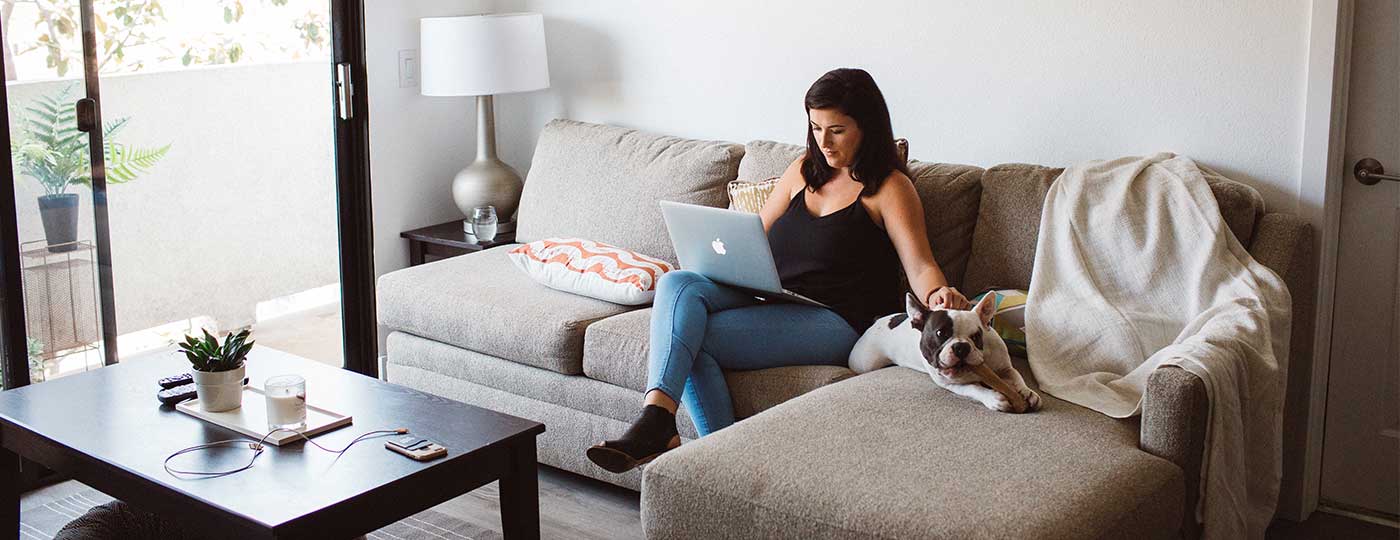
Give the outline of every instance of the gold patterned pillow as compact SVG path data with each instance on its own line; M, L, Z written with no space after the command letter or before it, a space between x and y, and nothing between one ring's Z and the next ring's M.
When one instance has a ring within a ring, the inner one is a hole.
M780 177L774 177L758 182L749 182L738 180L731 181L728 185L729 203L729 209L755 213L759 212L778 183Z
M730 202L728 208L732 210L739 210L757 214L762 208L778 182L779 177L773 177L759 182L752 182L741 180L735 180L728 183L728 192ZM902 137L894 140L899 157L903 161L908 161L908 141ZM794 151L800 147L793 145Z

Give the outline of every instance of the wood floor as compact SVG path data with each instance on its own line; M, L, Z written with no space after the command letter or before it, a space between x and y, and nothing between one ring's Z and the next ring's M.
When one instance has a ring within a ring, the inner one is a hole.
M639 493L541 464L539 474L541 537L560 539L644 539L640 525ZM501 533L497 484L492 483L433 508L438 511L482 528ZM26 493L21 499L21 512L52 502L89 489L76 481L66 481Z
M541 532L541 538L576 539L644 539L640 523L639 493L541 464L539 479ZM436 510L473 524L499 532L500 526L497 485L493 483L438 506Z
M547 466L541 465L539 482L541 509L541 538L576 539L643 539L640 524L639 493ZM1270 528L1266 537L1271 540L1330 538L1393 540L1400 538L1400 530L1337 515L1315 512L1307 521L1300 523L1278 521ZM499 506L496 487L494 483L440 505L434 509L490 531L500 532ZM67 481L25 494L21 501L21 511L63 498L88 488L74 481Z

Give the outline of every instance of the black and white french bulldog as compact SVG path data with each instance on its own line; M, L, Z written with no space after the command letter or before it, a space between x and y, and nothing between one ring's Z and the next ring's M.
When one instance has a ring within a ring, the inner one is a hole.
M977 400L989 409L1006 412L1014 411L1011 402L1000 393L979 383L981 379L970 366L984 364L1024 397L1028 405L1027 412L1040 409L1041 397L1028 387L1019 372L1013 368L1006 344L990 325L996 303L994 294L987 294L971 311L937 309L929 310L912 294L906 294L906 312L880 318L867 330L854 346L849 358L849 367L860 374L894 364L928 373L935 384L957 394Z

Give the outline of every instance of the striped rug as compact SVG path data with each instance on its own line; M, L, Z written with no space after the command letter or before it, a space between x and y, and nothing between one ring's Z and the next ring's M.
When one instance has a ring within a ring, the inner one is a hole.
M433 510L427 510L368 534L365 538L373 540L497 540L502 538L500 533L477 526ZM96 490L86 490L38 507L26 510L21 514L20 538L30 540L49 540L68 522L80 516L93 507L110 502L112 498Z

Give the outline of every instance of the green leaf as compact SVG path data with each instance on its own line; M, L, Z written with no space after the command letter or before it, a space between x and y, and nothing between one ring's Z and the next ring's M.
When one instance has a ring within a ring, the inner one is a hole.
M106 162L107 182L113 184L121 184L129 182L150 171L168 152L170 148L168 144L162 147L153 149L137 148L131 148L114 142L104 144L104 158Z
M104 139L112 137L117 133L130 121L130 117L123 117L109 121L108 121L104 127L103 134Z

